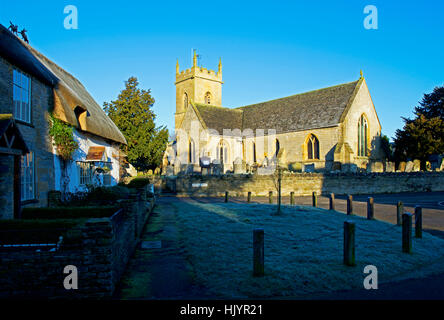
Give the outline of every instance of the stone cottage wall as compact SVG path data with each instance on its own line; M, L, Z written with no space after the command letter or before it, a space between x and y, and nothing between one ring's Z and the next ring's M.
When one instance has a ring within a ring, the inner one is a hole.
M30 206L46 207L48 191L54 189L54 164L51 144L48 133L48 110L53 107L53 96L52 89L28 74L31 80L31 124L16 120L17 125L22 135L29 150L34 152L35 170L35 198L22 204L23 207ZM8 114L13 114L13 71L15 67L4 59L0 57L0 113Z

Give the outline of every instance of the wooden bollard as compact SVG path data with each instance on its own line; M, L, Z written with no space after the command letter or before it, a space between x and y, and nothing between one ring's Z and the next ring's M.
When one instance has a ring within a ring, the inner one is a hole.
M352 195L348 195L347 200L347 215L352 215L353 213L353 199Z
M345 265L350 266L354 266L355 264L355 223L349 221L345 221L344 224L344 245L343 256L344 260L343 261Z
M418 238L422 238L422 207L418 206L416 206L415 209L415 237Z
M251 192L248 192L247 198L247 202L250 203L251 203Z
M295 192L290 192L290 204L293 205L295 204L294 193Z
M402 216L402 251L406 253L412 253L412 215L409 213L404 213Z
M269 204L272 204L273 202L273 192L271 191L269 191Z
M225 193L225 197L224 202L227 203L228 201L228 194L229 194L227 190Z
M397 206L397 225L400 226L402 222L402 216L404 213L404 208L403 203L402 201L398 201Z
M317 196L316 192L313 192L312 195L312 205L313 207L317 207Z
M263 276L264 274L264 230L262 229L254 229L253 232L253 275L257 277L258 276Z
M369 220L373 220L374 218L374 201L373 197L369 197L367 201L367 219Z
M335 210L335 194L333 193L330 194L329 205L329 209L331 210Z

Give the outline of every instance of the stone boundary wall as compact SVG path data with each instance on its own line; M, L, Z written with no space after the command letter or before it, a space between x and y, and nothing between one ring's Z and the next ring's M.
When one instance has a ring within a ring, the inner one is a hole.
M413 192L444 191L444 172L413 172L407 173L396 172L392 173L342 173L334 174L312 173L285 173L282 177L282 193L285 197L294 191L296 195L307 196L313 192L326 195L332 193L339 194L370 194ZM227 190L232 196L246 196L249 191L254 196L267 196L269 191L277 192L277 176L263 175L251 175L189 176L165 177L162 183L162 190L175 192L179 196L223 196Z
M147 202L146 192L139 192L136 199L120 201L120 210L110 218L89 219L84 223L69 230L59 250L55 252L36 252L30 251L0 252L0 298L26 297L39 298L107 298L111 297L119 280L124 272L128 261L132 255L137 245L144 226L154 206L154 199L150 198ZM63 281L66 276L63 272L66 265L73 265L77 267L78 273L78 290L66 290L63 285Z

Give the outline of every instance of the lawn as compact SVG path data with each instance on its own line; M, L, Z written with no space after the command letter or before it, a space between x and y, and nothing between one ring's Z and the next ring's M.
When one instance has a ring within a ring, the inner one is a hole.
M221 298L245 298L300 297L309 294L358 288L363 288L363 270L366 265L375 265L378 269L379 283L388 282L411 278L418 278L437 273L444 273L444 241L425 232L422 239L413 239L413 254L401 253L401 227L375 220L369 221L359 216L348 216L343 213L314 208L297 206L283 206L281 215L275 215L277 205L221 203L205 203L198 200L185 199L179 202L173 202L188 258L194 269L195 280L206 287L214 295ZM257 278L252 276L252 231L256 228L263 228L265 232L265 277ZM356 267L345 267L342 262L343 238L343 223L346 219L356 222Z

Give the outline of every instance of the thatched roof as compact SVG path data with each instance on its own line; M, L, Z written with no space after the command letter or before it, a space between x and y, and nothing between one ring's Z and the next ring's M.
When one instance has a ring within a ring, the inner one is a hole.
M24 71L34 76L44 83L51 86L54 90L54 115L61 120L66 122L79 129L110 140L121 143L126 144L126 140L118 128L77 79L39 52L19 39L6 29L4 26L0 25L0 55ZM85 111L85 116L79 123L75 111Z
M212 129L216 129L221 135L224 129L239 129L243 130L248 129L275 129L277 133L282 133L306 130L336 126L341 122L341 118L354 98L363 80L360 80L291 96L283 98L255 104L232 109L201 104L195 104L196 109L199 113L207 128Z

